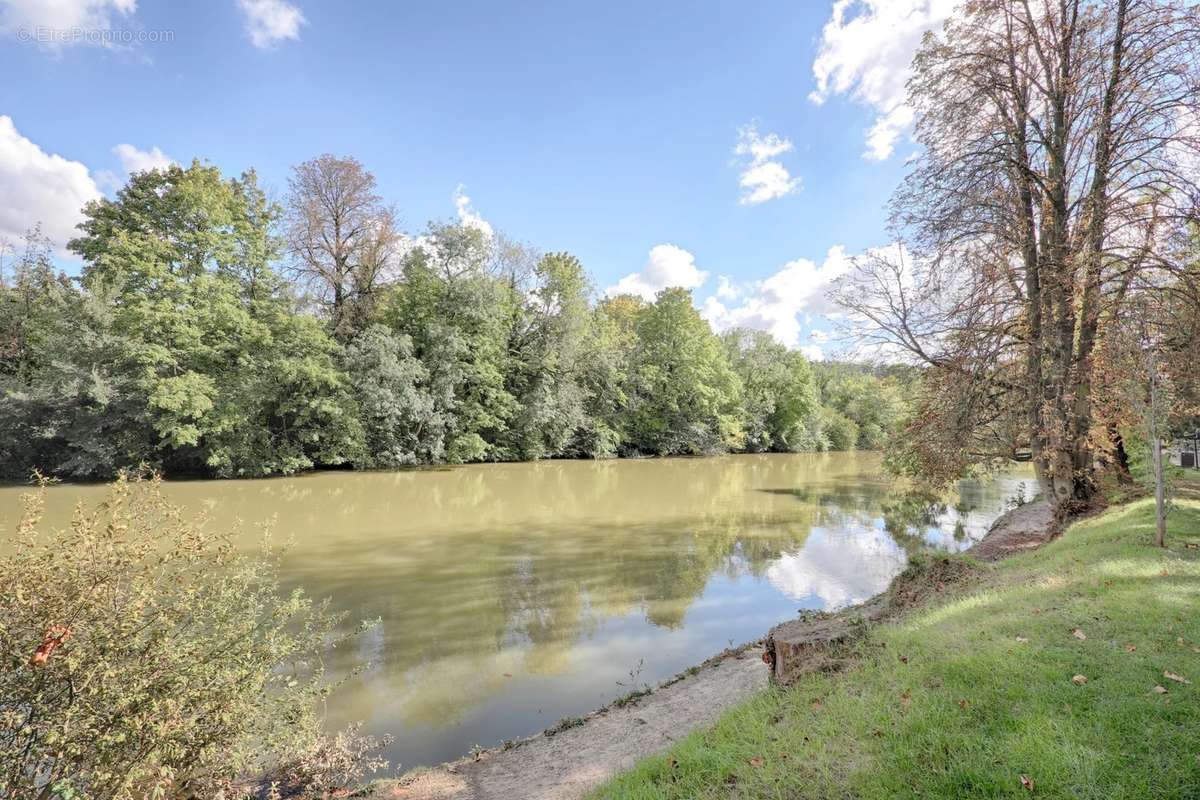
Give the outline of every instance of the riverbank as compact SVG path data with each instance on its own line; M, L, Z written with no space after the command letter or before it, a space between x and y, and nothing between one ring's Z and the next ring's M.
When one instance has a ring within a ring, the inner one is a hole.
M636 693L582 718L568 719L543 734L473 754L455 762L411 773L395 781L381 781L373 785L373 795L410 800L485 800L516 797L547 800L580 797L649 754L667 749L695 730L712 724L724 711L766 689L770 672L762 661L774 666L774 641L758 642L727 650L650 691ZM884 594L864 604L833 614L811 614L772 630L773 636L784 628L803 638L816 632L827 640L835 631L839 645L851 630L856 638L865 628L859 623L903 616L910 609L930 604L933 597L953 594L978 571L967 560L936 557L913 564ZM1031 503L1006 514L971 551L989 559L1037 546L1055 535L1058 525L1044 503ZM833 666L819 654L805 659L807 668Z
M963 588L868 630L846 653L838 671L798 674L791 686L758 693L663 754L651 756L595 793L595 798L799 797L922 798L1003 797L1142 798L1194 797L1200 776L1200 504L1181 490L1165 550L1153 547L1153 505L1143 499L1074 523L1064 536L1039 549L994 564L976 563L977 575Z

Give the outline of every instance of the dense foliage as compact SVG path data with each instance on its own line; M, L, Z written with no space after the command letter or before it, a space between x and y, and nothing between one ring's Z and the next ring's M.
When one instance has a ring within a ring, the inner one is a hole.
M664 289L652 304L628 295L593 301L593 289L581 262L566 253L539 254L475 226L435 223L418 237L402 237L360 163L326 156L298 167L287 210L268 200L252 171L232 180L200 162L138 173L113 197L88 204L80 236L67 245L85 264L78 279L54 270L51 245L34 232L12 269L0 269L0 467L6 478L26 478L33 469L68 478L103 478L142 465L170 474L257 476L339 465L378 469L424 463L756 451L794 451L882 447L904 411L898 381L848 366L813 365L761 332L739 330L716 336L683 289Z
M164 500L157 483L133 483L121 479L96 509L79 509L67 531L50 532L41 520L41 494L31 494L7 555L0 559L0 579L6 588L0 616L0 794L6 798L235 797L263 781L274 782L282 794L346 784L367 768L383 766L369 754L379 744L350 730L329 738L320 731L319 702L329 687L322 681L321 656L334 641L331 615L301 593L281 594L273 561L237 554L226 534L211 533L189 521Z

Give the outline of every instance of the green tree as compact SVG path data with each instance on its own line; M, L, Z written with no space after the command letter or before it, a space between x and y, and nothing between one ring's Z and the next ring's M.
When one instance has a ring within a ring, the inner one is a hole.
M583 382L591 319L588 303L589 281L578 259L563 252L543 256L534 267L534 287L529 293L522 310L524 320L511 348L514 359L510 369L510 385L520 407L513 424L513 449L520 458L534 459L565 454L586 423L586 392Z
M335 367L336 346L314 320L298 316L269 264L279 249L269 229L280 212L264 200L253 173L225 182L216 168L195 162L187 168L177 166L135 174L114 200L97 200L86 206L81 236L68 245L85 260L83 282L90 296L106 299L112 311L102 319L113 351L103 362L110 381L120 387L129 448L118 458L118 466L146 463L173 471L207 471L222 475L255 475L291 471L349 460L361 445L361 434L343 375ZM97 462L95 474L103 474L106 466Z
M444 421L434 408L434 401L427 388L429 373L421 362L414 357L411 339L406 335L395 335L385 326L377 324L369 327L346 347L345 363L365 433L365 449L359 463L366 467L383 468L438 461L444 456Z
M493 254L491 239L478 229L454 224L431 224L420 246L413 248L405 258L402 281L393 289L382 317L395 331L411 336L414 352L428 370L435 411L446 417L446 458L454 463L517 457L508 446L510 427L521 406L505 384L509 358L508 346L516 299L512 286L488 271Z
M721 337L727 355L742 384L742 423L745 434L745 449L752 451L786 451L798 449L805 443L802 428L804 421L817 405L816 391L809 364L802 354L788 349L765 332L734 328Z
M637 319L638 342L634 370L635 399L632 405L629 431L631 444L642 452L661 454L696 454L740 447L744 438L737 415L741 386L717 338L695 308L689 291L670 287L660 292L655 303Z

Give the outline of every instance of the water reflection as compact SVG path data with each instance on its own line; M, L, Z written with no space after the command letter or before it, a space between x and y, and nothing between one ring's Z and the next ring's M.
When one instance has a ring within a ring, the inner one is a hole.
M878 456L867 454L742 456L711 459L517 464L387 473L329 473L263 481L174 483L167 486L172 498L189 508L207 510L215 526L247 522L246 545L257 539L252 526L271 517L278 537L293 540L283 560L286 582L331 600L353 620L379 617L382 624L330 660L336 674L367 662L371 665L336 691L327 714L331 727L363 719L371 731L396 735L390 758L409 767L455 757L471 748L534 733L562 717L581 714L625 692L630 683L656 683L728 645L754 638L801 607L827 609L859 602L884 589L917 547L961 549L979 537L1008 501L1032 482L1021 474L963 484L947 497L922 498L905 495L881 473ZM55 487L49 511L62 524L75 501L95 502L102 487ZM0 489L0 525L11 530L19 490Z

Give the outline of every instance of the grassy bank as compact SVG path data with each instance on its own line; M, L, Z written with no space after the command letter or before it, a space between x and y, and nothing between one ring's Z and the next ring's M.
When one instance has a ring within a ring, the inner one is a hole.
M791 689L766 691L726 714L712 729L694 733L665 755L650 757L594 794L604 798L956 798L971 797L1200 798L1200 548L1200 500L1193 490L1181 493L1166 551L1153 547L1153 505L1141 500L1073 525L1064 536L1040 550L980 569L980 578L959 596L871 632L845 672L807 676Z

